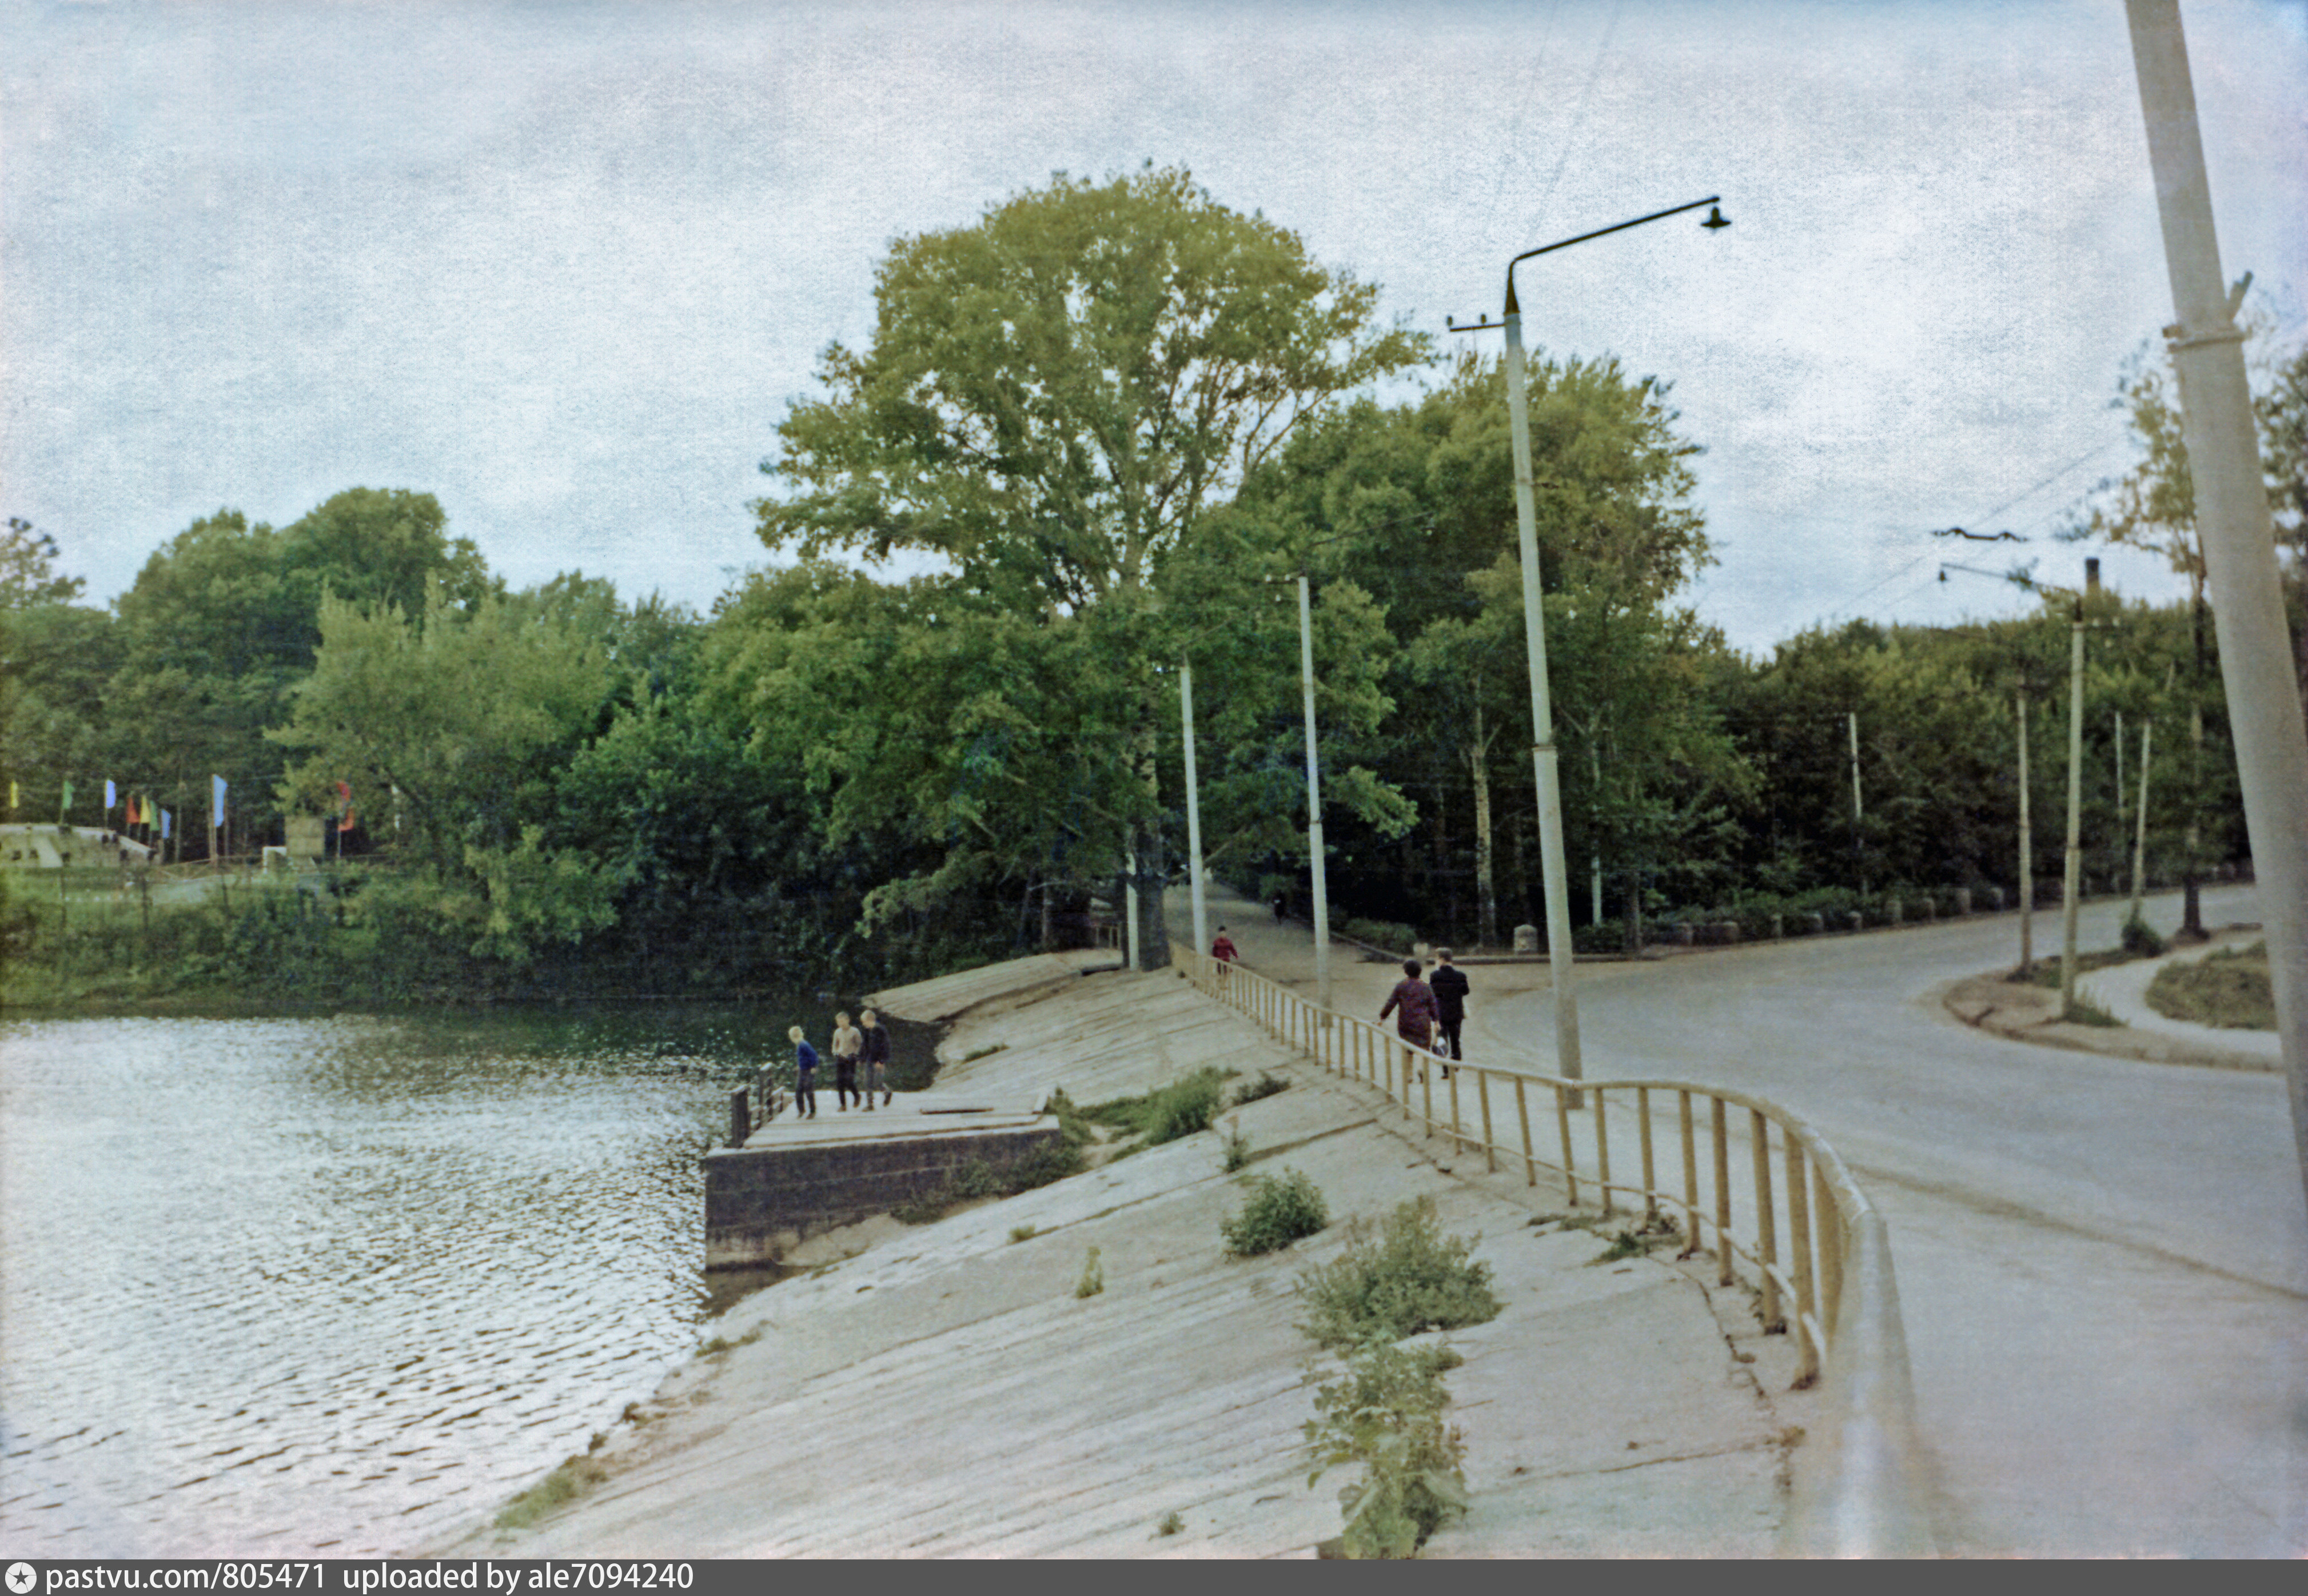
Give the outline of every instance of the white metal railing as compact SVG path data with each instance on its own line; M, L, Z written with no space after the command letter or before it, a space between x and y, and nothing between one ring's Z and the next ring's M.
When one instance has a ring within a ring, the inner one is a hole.
M1796 1337L1798 1389L1820 1383L1828 1420L1802 1445L1785 1539L1789 1550L1807 1556L1929 1556L1933 1547L1922 1502L1910 1374L1887 1235L1881 1217L1834 1150L1806 1122L1771 1102L1734 1090L1667 1079L1572 1081L1527 1068L1444 1060L1370 1022L1328 1011L1254 972L1173 945L1179 970L1200 991L1235 1008L1331 1072L1379 1090L1425 1132L1484 1154L1487 1171L1519 1163L1531 1185L1543 1167L1560 1175L1574 1206L1585 1188L1607 1216L1624 1202L1654 1222L1664 1209L1679 1214L1689 1258L1712 1248L1719 1284L1731 1285L1744 1263L1759 1291L1764 1328ZM1554 1137L1544 1155L1532 1128L1531 1096L1552 1103ZM1639 1179L1614 1175L1613 1143L1639 1160ZM1661 1171L1660 1140L1676 1166Z

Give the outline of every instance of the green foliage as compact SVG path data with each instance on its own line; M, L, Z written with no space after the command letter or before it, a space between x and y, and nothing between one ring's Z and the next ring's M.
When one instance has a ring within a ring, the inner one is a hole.
M2144 921L2135 914L2127 918L2121 933L2121 945L2126 952L2135 957L2156 957L2166 951L2166 940L2152 930Z
M1102 1293L1106 1286L1098 1247L1091 1246L1088 1249L1083 1268L1072 1293L1079 1300Z
M1157 1538L1166 1538L1181 1533L1184 1527L1184 1521L1180 1514L1174 1510L1166 1514L1156 1526L1155 1534Z
M1408 1557L1442 1524L1468 1506L1463 1472L1464 1445L1460 1432L1442 1420L1449 1395L1440 1377L1462 1360L1445 1346L1407 1347L1374 1341L1357 1348L1339 1377L1316 1387L1315 1417L1305 1424L1306 1446L1315 1465L1309 1485L1332 1468L1361 1464L1363 1476L1343 1492L1347 1513L1342 1548L1350 1558Z
M1360 1217L1349 1222L1347 1248L1339 1258L1305 1272L1296 1289L1309 1316L1299 1328L1320 1345L1339 1351L1374 1340L1393 1341L1427 1330L1456 1328L1486 1321L1501 1311L1488 1266L1470 1259L1474 1239L1442 1235L1431 1197L1405 1200L1375 1232Z
M1326 1227L1329 1218L1327 1203L1310 1178L1297 1170L1287 1170L1280 1174L1255 1177L1240 1210L1221 1223L1221 1231L1227 1252L1238 1257L1255 1256L1277 1250Z
M1039 1232L1038 1228L1035 1223L1028 1223L1012 1227L1009 1232L1009 1241L1013 1244L1020 1243L1032 1239Z

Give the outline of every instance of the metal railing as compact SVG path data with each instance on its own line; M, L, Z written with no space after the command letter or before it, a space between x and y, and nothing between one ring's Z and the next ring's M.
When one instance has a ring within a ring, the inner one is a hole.
M1586 1193L1605 1214L1679 1215L1687 1258L1712 1250L1718 1284L1730 1286L1746 1266L1766 1330L1795 1337L1798 1389L1820 1384L1827 1420L1806 1437L1796 1459L1794 1501L1782 1539L1798 1556L1929 1556L1933 1547L1922 1502L1911 1380L1887 1235L1882 1219L1832 1147L1802 1120L1767 1100L1728 1089L1670 1079L1570 1080L1521 1067L1442 1060L1378 1025L1328 1011L1253 971L1173 945L1180 973L1200 991L1244 1012L1276 1038L1338 1076L1378 1089L1428 1137L1448 1136L1460 1151L1480 1151L1489 1171L1519 1164L1531 1186L1543 1168L1561 1176L1572 1206ZM1532 1097L1552 1109L1552 1136L1533 1133ZM1640 1176L1614 1174L1615 1145L1621 1171L1633 1154Z

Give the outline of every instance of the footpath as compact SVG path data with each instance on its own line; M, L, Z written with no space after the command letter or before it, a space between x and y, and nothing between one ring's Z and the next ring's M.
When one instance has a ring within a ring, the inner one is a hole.
M1311 1557L1340 1530L1340 1470L1309 1489L1304 1437L1316 1379L1337 1371L1296 1328L1299 1273L1340 1253L1348 1218L1381 1219L1406 1198L1431 1197L1448 1232L1476 1235L1505 1309L1493 1322L1448 1335L1466 1362L1447 1376L1474 1507L1427 1545L1426 1557L1768 1556L1776 1549L1791 1457L1817 1396L1794 1392L1790 1338L1761 1334L1744 1289L1720 1290L1662 1253L1606 1259L1608 1234L1560 1222L1561 1189L1453 1155L1448 1137L1424 1137L1374 1091L1331 1077L1169 972L1054 977L1046 959L881 994L876 1006L901 1017L950 1012L963 981L970 1004L943 1042L937 1085L891 1105L899 1113L960 1102L1027 1104L1053 1087L1082 1103L1146 1090L1205 1066L1288 1079L1289 1089L1222 1113L1216 1128L914 1228L886 1218L815 1237L789 1261L815 1267L742 1300L710 1327L716 1338L585 1459L581 1494L520 1531L481 1526L428 1552L448 1557ZM1329 1199L1331 1228L1273 1256L1229 1258L1219 1236L1249 1175L1303 1170ZM1281 979L1313 974L1308 935L1230 898L1220 910L1249 965ZM1374 1015L1399 970L1337 952L1337 1005ZM1250 1138L1253 1160L1243 1176L1225 1173L1220 1134L1233 1128ZM1093 1265L1103 1289L1077 1294ZM1172 922L1192 934L1182 894Z

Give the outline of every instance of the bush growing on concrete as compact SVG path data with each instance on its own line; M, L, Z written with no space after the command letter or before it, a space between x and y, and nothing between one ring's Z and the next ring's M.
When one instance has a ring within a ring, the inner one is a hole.
M1280 1175L1261 1175L1253 1183L1241 1210L1221 1224L1227 1251L1244 1257L1273 1251L1321 1231L1328 1223L1327 1204L1313 1182L1302 1171L1288 1169Z
M1391 1342L1428 1330L1455 1328L1487 1321L1501 1310L1489 1266L1470 1259L1474 1239L1442 1234L1432 1198L1422 1197L1401 1203L1375 1232L1360 1218L1350 1222L1347 1251L1331 1264L1309 1267L1298 1282L1297 1291L1310 1316L1300 1330L1323 1347L1339 1351L1374 1341Z
M1095 1246L1088 1248L1084 1267L1076 1285L1073 1295L1080 1300L1102 1293L1105 1287L1099 1248Z
M1365 1476L1342 1494L1348 1514L1340 1546L1349 1558L1410 1557L1439 1526L1468 1506L1462 1468L1465 1448L1460 1432L1442 1420L1449 1398L1440 1375L1463 1361L1449 1348L1373 1343L1356 1351L1339 1378L1317 1387L1314 1417L1305 1425L1308 1448L1315 1465L1309 1486L1332 1467L1360 1463Z

